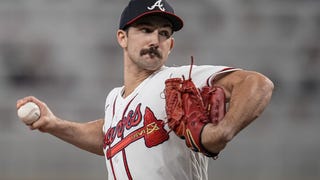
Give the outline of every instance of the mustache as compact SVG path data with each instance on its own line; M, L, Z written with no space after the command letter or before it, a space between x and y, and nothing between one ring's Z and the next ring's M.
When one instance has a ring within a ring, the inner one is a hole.
M158 57L158 58L162 59L162 55L161 54L157 49L156 47L151 47L147 49L143 49L140 51L140 55L142 56L148 54L153 57L154 56Z

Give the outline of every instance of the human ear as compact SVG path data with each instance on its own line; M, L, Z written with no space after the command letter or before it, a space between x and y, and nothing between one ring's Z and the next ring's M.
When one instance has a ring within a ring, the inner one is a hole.
M171 38L171 43L170 41L171 45L170 43L170 48L168 52L169 55L174 46L175 41L174 38Z
M127 32L123 30L118 30L117 33L117 38L119 45L123 48L127 47Z

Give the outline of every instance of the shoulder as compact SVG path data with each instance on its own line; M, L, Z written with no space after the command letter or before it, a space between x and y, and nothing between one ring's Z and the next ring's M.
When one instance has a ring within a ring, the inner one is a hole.
M244 70L240 69L231 73L220 74L216 76L215 80L219 83L219 81L224 81L233 82L234 84L239 83L245 80L249 80L265 82L269 81L268 77L267 77L261 73L256 71Z
M106 102L107 101L111 99L115 99L113 98L118 95L121 90L122 92L123 87L117 87L113 89L108 93L108 94L106 98Z

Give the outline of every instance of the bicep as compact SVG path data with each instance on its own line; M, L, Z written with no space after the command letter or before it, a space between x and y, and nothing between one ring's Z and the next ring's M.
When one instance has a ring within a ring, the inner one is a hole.
M87 139L87 141L92 143L93 145L93 147L97 147L99 153L96 153L102 155L103 153L102 149L103 149L104 132L103 131L104 119L96 119L98 120L91 121L86 123L85 125L85 129L87 129L87 133L84 134L87 134L89 139Z
M225 94L227 99L229 100L231 95L232 90L235 84L236 84L242 80L240 79L243 79L245 74L246 74L244 70L236 70L238 71L229 72L220 74L215 77L212 81L212 85L214 86L218 86L224 89Z
M246 79L251 78L257 79L257 81L262 81L268 78L265 77L265 76L257 72L253 71L242 70L238 70L236 71L230 72L217 75L214 79L212 83L214 85L216 85L221 87L224 89L226 96L227 99L229 100L231 96L233 89L239 85L246 80Z
M104 119L96 119L98 120L91 121L87 123L86 123L85 127L86 125L89 132L90 131L89 133L94 135L96 137L100 139L103 139L104 134L103 131Z

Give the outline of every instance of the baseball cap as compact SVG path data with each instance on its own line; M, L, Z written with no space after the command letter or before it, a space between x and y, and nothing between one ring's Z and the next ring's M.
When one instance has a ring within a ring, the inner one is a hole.
M173 31L179 31L183 26L183 22L181 18L176 15L175 14L173 9L166 0L130 0L129 4L126 6L121 15L121 17L119 25L119 29L125 30L124 29L129 26L137 20L147 15L158 15L167 19L171 22Z

